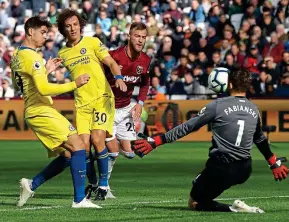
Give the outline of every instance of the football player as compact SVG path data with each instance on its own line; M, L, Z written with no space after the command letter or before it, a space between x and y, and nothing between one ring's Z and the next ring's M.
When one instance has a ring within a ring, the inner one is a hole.
M126 158L130 159L134 158L135 153L132 151L130 141L136 139L136 131L134 122L138 122L142 113L142 109L148 92L150 81L149 75L150 57L143 52L142 51L145 45L148 33L146 25L140 22L135 22L131 24L128 39L128 44L117 49L109 52L112 57L121 68L121 72L123 73L124 80L127 86L127 91L125 92L121 91L116 85L116 81L108 67L105 67L106 72L105 72L109 83L112 88L115 98L115 107L116 109L113 128L113 137L106 139L106 145L109 151L109 177L110 177L114 164L119 154L119 149ZM135 86L139 86L139 92L137 104L133 104L131 101L133 92ZM114 198L114 196L109 189L106 198ZM96 191L91 186L87 187L89 195L90 197L91 191Z
M81 34L87 22L81 17L79 13L71 9L64 9L58 16L57 21L59 32L66 38L67 42L65 46L59 51L59 57L63 59L63 63L69 72L74 81L82 72L90 73L90 80L86 86L75 91L76 121L77 130L85 145L87 153L87 176L91 175L95 177L89 179L96 187L96 177L95 172L90 173L90 169L95 170L91 165L89 156L90 148L90 140L96 151L95 156L97 160L99 174L99 186L97 196L97 200L104 200L108 187L108 151L105 145L105 137L113 135L113 126L115 109L114 96L110 86L105 76L102 63L108 66L115 80L115 85L121 92L125 92L127 88L123 80L119 66L110 55L106 46L96 37L86 37Z
M264 211L256 207L251 207L239 200L235 200L233 204L225 204L213 200L226 190L235 185L244 183L250 176L252 170L251 149L254 142L268 163L276 180L282 180L286 178L288 173L287 167L281 164L281 159L271 152L268 141L261 129L261 122L258 108L245 97L247 89L251 86L251 75L249 71L244 69L238 69L231 72L229 76L229 90L230 96L215 100L203 108L197 116L174 128L163 135L141 139L132 142L132 146L138 156L145 156L158 146L175 141L197 130L207 124L211 124L213 133L212 144L209 153L209 158L203 171L195 177L187 206L192 210L205 211L238 212L263 213Z
M85 196L85 176L86 172L85 153L84 145L75 128L70 124L68 120L57 111L53 107L52 95L57 95L78 89L89 82L90 77L84 71L72 82L60 85L48 83L47 75L53 71L61 64L62 60L58 58L48 60L45 67L43 59L36 51L36 49L42 47L46 41L48 29L52 26L48 21L36 16L28 19L25 24L25 39L22 46L17 49L12 57L11 66L13 74L13 80L14 88L22 91L24 99L24 112L25 120L29 127L36 135L48 151L49 157L57 156L52 162L31 180L24 178L20 179L20 197L17 206L22 207L41 184L62 172L68 166L70 166L74 189L74 200L72 204L72 208L102 208L89 201Z

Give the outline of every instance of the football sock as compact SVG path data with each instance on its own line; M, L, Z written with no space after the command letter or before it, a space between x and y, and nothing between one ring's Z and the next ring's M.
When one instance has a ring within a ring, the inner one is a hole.
M99 174L99 187L107 187L108 185L108 151L106 147L105 147L103 151L96 153L97 163Z
M32 181L31 190L34 191L42 184L53 177L61 173L64 169L70 165L71 159L72 158L67 158L63 156L59 156L52 161L38 174L34 177Z
M119 154L119 152L112 152L114 153L109 153L108 156L108 178L109 180L113 169L113 167Z
M230 209L231 205L217 202L218 201L209 201L211 202L202 203L198 203L196 206L196 210L199 211L209 211L226 212L233 212Z
M94 186L98 185L97 184L97 180L96 173L94 165L94 158L88 153L87 152L86 159L86 174L88 179L88 183Z
M86 164L85 157L86 159L86 154L85 150L80 150L72 153L70 168L71 171L74 188L74 202L78 203L82 201L85 197L85 190L86 170Z

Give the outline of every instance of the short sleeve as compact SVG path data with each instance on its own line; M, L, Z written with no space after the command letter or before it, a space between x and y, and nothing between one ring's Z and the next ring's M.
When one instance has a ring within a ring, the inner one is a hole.
M98 38L94 38L94 50L95 54L100 61L102 61L105 57L110 56L108 49Z

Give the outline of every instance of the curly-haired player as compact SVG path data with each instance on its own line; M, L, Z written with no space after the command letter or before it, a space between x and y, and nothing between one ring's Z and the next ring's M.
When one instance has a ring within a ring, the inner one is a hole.
M108 188L108 152L105 146L105 137L113 135L113 127L115 108L113 93L104 73L103 64L108 66L116 81L116 85L122 92L127 90L126 84L124 83L119 66L110 55L106 46L96 37L92 37L82 36L83 29L87 22L82 19L78 12L71 9L64 9L59 15L57 19L58 28L61 34L66 38L67 42L65 46L59 51L59 57L63 59L63 63L71 75L73 80L79 76L81 72L89 73L91 79L88 84L80 89L75 91L76 119L76 124L78 132L84 143L88 155L90 151L90 140L95 149L95 156L97 160L99 175L99 180L98 199L104 199ZM90 173L91 165L89 155L87 158L87 175L95 175L95 173ZM96 178L89 178L96 183Z

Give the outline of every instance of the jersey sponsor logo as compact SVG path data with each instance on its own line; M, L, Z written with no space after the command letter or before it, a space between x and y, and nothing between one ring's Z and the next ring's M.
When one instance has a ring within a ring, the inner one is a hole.
M41 63L39 61L35 61L33 65L33 69L36 70L40 70L41 68Z
M86 53L86 49L84 48L83 47L80 51L80 52L82 55Z
M136 74L140 75L140 73L141 75L143 71L143 67L141 66L137 66L136 69Z
M70 64L69 67L70 68L78 64L79 63L83 64L87 64L91 61L90 60L88 56L84 56L86 57L83 57Z
M71 125L69 125L69 130L71 131L75 131L75 128Z
M124 82L128 82L137 83L140 78L141 77L131 76L124 76L123 80Z
M206 107L204 107L199 111L198 116L203 116L206 110Z

